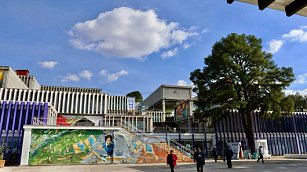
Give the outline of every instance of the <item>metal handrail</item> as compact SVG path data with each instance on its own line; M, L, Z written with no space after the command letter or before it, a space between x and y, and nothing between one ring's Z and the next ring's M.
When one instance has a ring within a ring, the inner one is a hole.
M181 152L187 156L191 158L192 158L194 153L189 149L185 146L178 142L174 140L169 140L169 143L166 144L168 144ZM125 121L122 121L123 125L128 127L127 131L131 133L133 133L129 131L129 127L131 127L133 132L133 130L134 130L143 135L144 136L154 138L160 141L161 142L165 142L165 141L160 139L160 138L150 135L149 135L145 133L141 130L136 127L133 126Z

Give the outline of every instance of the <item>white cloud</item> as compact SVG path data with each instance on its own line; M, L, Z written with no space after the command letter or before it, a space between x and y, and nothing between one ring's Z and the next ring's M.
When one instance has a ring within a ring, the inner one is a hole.
M56 61L43 61L38 63L42 66L40 67L51 69L52 69L59 63Z
M179 28L178 23L172 22L168 23L158 17L154 10L143 11L121 6L120 8L116 8L111 11L103 12L95 19L75 24L69 32L68 32L71 37L70 41L75 48L93 51L110 56L116 57L141 59L152 53L157 52L164 48L168 48L175 45L184 43L189 38L198 36L198 33L188 30Z
M183 80L178 80L177 83L178 86L187 86L187 82Z
M276 40L275 39L271 40L268 44L269 44L269 50L268 51L273 54L279 51L279 50L282 46L284 42L283 40Z
M91 79L93 75L93 73L91 71L87 70L83 70L83 71L79 73L79 77L84 78L88 80L92 80Z
M62 78L61 81L62 82L66 82L71 81L78 82L80 79L77 75L73 74L67 74L66 76L62 77L60 78Z
M295 95L297 93L301 94L299 95L307 96L307 89L303 89L305 90L284 90L286 96L287 95Z
M295 81L294 82L294 83L303 84L307 83L307 73L303 73L305 74L298 75Z
M111 74L108 74L106 70L102 70L99 72L101 76L103 76L107 77L107 82L111 82L115 81L119 79L119 77L126 75L128 75L128 72L124 70L122 70L119 72Z
M186 43L183 45L184 50L185 49L188 49L191 45Z
M208 32L208 29L206 28L204 29L203 29L202 33L204 33Z
M295 29L291 30L288 34L284 34L282 37L285 39L290 39L288 40L292 41L307 42L307 31L304 31L304 29L307 29L307 27L306 26L302 26L301 29Z
M177 47L175 48L174 49L163 52L161 55L163 59L169 58L176 55L177 53Z

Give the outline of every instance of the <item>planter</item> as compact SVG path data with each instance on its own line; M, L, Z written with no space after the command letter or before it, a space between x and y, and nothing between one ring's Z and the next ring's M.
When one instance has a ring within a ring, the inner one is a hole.
M3 168L5 164L5 160L0 160L0 168Z

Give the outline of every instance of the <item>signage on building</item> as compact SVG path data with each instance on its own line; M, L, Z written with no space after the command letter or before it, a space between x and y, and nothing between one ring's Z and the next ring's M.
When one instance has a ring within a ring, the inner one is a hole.
M129 97L127 99L127 107L128 111L134 111L135 109L135 98Z
M175 121L185 120L183 119L186 119L189 115L190 117L190 108L189 101L183 101L185 102L181 102L179 105L175 106L175 115L174 113Z

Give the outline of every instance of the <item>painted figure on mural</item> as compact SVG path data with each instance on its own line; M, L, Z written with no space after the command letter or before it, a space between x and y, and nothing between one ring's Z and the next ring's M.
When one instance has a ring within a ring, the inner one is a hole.
M176 166L176 162L178 159L178 158L172 149L171 151L170 149L170 154L168 154L167 159L167 164L170 166L171 172L174 172L174 167Z
M109 157L112 157L113 155L114 146L113 137L111 135L107 135L106 137L105 135L105 143L103 143L103 147L107 153Z

